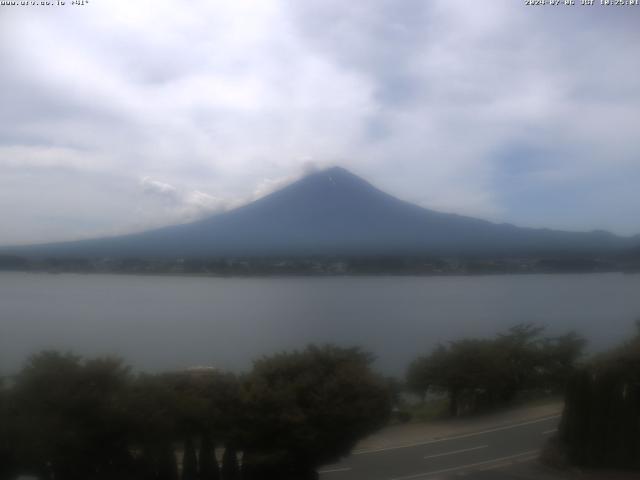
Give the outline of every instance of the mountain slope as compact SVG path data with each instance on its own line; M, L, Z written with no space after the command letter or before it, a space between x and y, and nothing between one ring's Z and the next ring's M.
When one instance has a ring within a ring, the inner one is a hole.
M70 242L12 249L17 253L44 256L113 257L210 257L219 256L395 254L482 255L566 253L606 253L629 247L634 241L604 232L579 233L523 228L456 215L439 213L397 199L379 190L360 178L341 168L335 167L308 176L291 185L243 207L189 224L173 226L133 235L74 242Z

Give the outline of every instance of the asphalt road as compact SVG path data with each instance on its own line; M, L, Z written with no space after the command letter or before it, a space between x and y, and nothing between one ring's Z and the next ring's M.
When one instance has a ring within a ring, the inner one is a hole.
M324 467L319 471L321 480L414 480L440 478L500 467L536 458L545 442L556 429L559 419L558 415L494 428L485 430L412 445L359 452L348 457L338 464Z

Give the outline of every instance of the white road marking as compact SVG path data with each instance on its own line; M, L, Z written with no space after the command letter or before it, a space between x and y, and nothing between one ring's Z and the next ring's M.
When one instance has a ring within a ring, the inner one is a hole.
M445 456L452 455L459 453L467 452L486 448L489 446L487 445L481 445L483 446L479 446L463 449L437 454L432 455L424 456L424 459L428 459L433 458Z
M536 459L539 455L539 451L537 451L530 455L526 455L513 459L497 463L493 463L489 465L484 467L480 467L474 470L481 471L486 471L495 470L503 468L507 466L530 461ZM466 475L463 472L462 475Z
M557 432L557 429L550 429L552 430L547 430L542 432L542 435L547 435Z
M337 473L340 472L346 472L351 470L351 468L349 467L345 467L343 468L339 468L322 470L318 471L318 474Z
M560 414L529 421L494 428L482 431L438 439L396 446L354 451L351 455L359 455L375 453L389 451L426 445L476 436L488 433L521 427L542 422L553 419L560 418Z
M438 470L421 473L407 476L395 477L389 480L408 480L415 479L446 473L468 469L493 463L497 463L525 456L539 453L539 450L532 450L512 455L475 463Z

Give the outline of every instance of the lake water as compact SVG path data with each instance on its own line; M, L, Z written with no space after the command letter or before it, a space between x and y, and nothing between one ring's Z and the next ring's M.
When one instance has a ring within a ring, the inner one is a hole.
M491 335L519 322L535 322L547 325L550 333L561 333L573 328L587 337L593 350L611 346L634 332L633 320L640 317L640 275L606 274L582 275L511 275L460 277L383 277L221 278L151 276L0 273L0 373L14 372L30 354L45 348L68 349L83 355L116 354L137 369L152 371L200 365L212 365L237 371L249 368L254 358L284 349L300 348L311 342L361 346L377 355L377 369L388 374L402 374L412 358L429 350L435 343L464 337Z

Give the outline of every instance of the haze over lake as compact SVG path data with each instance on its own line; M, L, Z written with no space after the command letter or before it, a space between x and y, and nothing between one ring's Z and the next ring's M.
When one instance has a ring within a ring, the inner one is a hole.
M409 362L438 342L469 336L491 335L519 322L535 322L549 326L549 333L561 333L573 328L587 337L591 349L603 349L631 335L634 320L640 317L640 275L608 274L576 275L514 275L442 277L317 277L286 278L227 278L152 276L1 273L0 278L0 373L13 373L30 354L45 348L66 349L88 356L111 354L122 356L133 368L154 371L208 364L237 371L249 368L252 359L281 350L302 347L311 342L361 346L378 356L376 367L386 374L402 374Z

